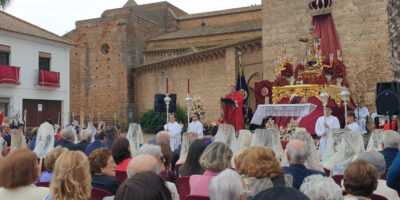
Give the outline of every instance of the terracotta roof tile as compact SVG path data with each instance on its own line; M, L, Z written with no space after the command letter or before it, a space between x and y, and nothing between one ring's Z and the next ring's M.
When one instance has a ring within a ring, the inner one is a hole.
M63 43L64 44L73 45L75 44L71 41L67 39L57 35L39 27L11 15L5 12L1 11L0 12L0 29L8 31L22 34L40 38L51 40L57 42Z
M193 19L210 17L215 16L223 15L240 13L247 12L257 11L261 11L262 7L261 5L258 5L256 6L243 7L239 8L229 9L217 11L208 12L192 14L184 16L178 18L178 20L188 20Z
M261 20L256 21L250 21L237 23L218 26L209 26L193 28L186 29L182 29L175 32L168 33L155 38L149 41L155 41L175 39L197 37L214 35L243 32L256 31L263 29L262 28Z

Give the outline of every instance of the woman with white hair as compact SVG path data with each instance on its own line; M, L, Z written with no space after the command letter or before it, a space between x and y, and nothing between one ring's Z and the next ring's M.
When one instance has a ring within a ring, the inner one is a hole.
M382 153L385 159L386 163L386 168L389 168L399 151L400 136L398 132L390 130L387 130L386 132L385 130L382 136L382 141L381 146L383 150L379 152Z
M209 185L208 192L211 200L245 200L247 196L246 191L246 185L244 181L240 175L235 171L230 169L226 169L223 171L218 175L212 178Z
M305 162L305 166L309 169L317 170L319 171L323 171L323 167L321 161L320 162L320 157L315 145L314 141L311 135L311 134L308 133L304 131L298 131L300 132L296 132L290 137L290 141L292 141L298 139L303 141L305 145L305 149L307 153L308 151L308 156Z
M270 147L274 152L281 166L288 166L289 164L287 158L284 153L283 150L280 140L280 134L279 130L273 128L269 128L267 129L256 129L252 139L251 146L263 146Z
M141 146L142 146L144 142L143 135L140 124L132 123L130 123L127 135L127 139L129 140L131 152L133 154L137 151L138 151Z
M350 131L352 132L347 133L342 136L342 140L341 142L337 147L337 151L331 158L331 159L326 162L323 163L324 167L325 168L331 170L330 176L338 175L340 174L344 174L344 172L346 168L350 163L358 158L359 154L365 151L364 148L364 141L362 136L360 132L354 131Z
M37 138L35 147L33 151L37 154L39 158L45 158L47 153L54 148L54 144L55 136L54 138L55 133L53 127L50 123L46 122L45 122L41 124L38 130Z
M302 185L301 184L300 191L302 192L312 200L341 200L343 199L342 190L331 178L322 176L323 175L312 175L305 178Z

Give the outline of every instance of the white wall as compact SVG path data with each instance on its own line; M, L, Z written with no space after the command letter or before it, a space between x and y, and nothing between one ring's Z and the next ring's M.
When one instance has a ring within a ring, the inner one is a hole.
M20 80L21 84L17 86L12 86L0 84L0 97L10 97L9 115L13 115L17 113L23 114L22 107L23 99L36 99L57 100L62 101L62 112L64 113L63 122L66 123L70 105L70 98L69 79L70 67L69 62L70 50L72 46L48 40L0 30L0 44L9 46L11 47L10 60L10 65L20 67ZM38 74L39 52L51 53L50 71L60 72L60 88L52 88L35 86L37 83Z

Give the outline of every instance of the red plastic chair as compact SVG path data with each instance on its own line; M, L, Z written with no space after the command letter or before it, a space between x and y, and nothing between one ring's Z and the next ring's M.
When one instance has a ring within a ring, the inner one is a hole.
M371 199L374 200L389 200L385 197L380 195L374 194L372 194Z
M39 182L34 184L38 187L49 187L50 183L51 182Z
M335 182L337 184L341 187L341 182L343 178L343 175L334 175L332 178Z
M380 179L387 180L388 167L387 169L386 167L386 170L384 174L382 175L381 175Z
M325 172L326 176L328 176L329 178L330 174L330 170L323 168Z
M190 187L189 182L190 176L182 176L184 177L179 177L176 181L177 188L180 198L180 200L185 200L185 197L190 194Z
M209 200L211 199L207 196L197 195L187 195L186 198L186 200Z
M104 197L111 196L113 195L109 192L101 189L96 188L92 188L91 192L91 196L89 200L102 200Z
M121 182L121 183L125 181L127 178L127 172L121 171L115 171L116 175L115 173L115 178Z

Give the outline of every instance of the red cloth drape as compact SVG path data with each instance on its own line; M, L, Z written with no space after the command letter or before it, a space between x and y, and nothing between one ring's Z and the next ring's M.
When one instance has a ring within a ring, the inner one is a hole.
M39 84L40 86L51 87L60 87L60 73L58 72L54 72L43 70L39 70Z
M337 53L336 55L337 50L341 50L340 42L339 39L333 19L332 15L330 14L325 14L327 15L314 16L312 20L312 25L314 25L315 29L315 34L319 37L321 41L320 48L322 52L322 55L328 58L330 53L333 53L335 58L336 58Z
M4 65L0 65L0 83L7 83L19 85L20 68L18 67Z

